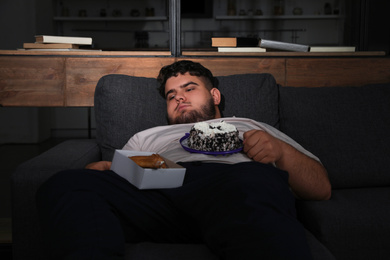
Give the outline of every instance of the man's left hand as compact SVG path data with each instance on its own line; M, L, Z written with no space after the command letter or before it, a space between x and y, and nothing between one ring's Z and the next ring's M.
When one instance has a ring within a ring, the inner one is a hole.
M102 171L109 170L111 166L111 162L109 161L98 161L100 162L95 162L91 163L86 166L85 165L85 169L90 169Z

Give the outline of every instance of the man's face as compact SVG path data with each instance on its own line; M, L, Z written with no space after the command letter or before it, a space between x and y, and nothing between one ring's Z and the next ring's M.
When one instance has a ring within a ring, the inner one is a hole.
M176 77L171 77L166 81L165 92L167 107L168 120L170 124L193 123L216 118L216 105L218 105L220 101L220 95L218 90L214 88L210 92L206 87L201 77L192 76L188 73L184 74L180 74Z

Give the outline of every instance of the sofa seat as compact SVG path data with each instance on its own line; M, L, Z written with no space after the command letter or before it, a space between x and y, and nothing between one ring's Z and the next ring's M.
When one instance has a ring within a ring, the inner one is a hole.
M334 255L338 259L352 259L356 260L361 259L389 259L388 250L388 244L390 240L390 227L388 224L390 217L390 209L389 205L390 191L390 187L377 187L373 188L361 188L337 190L333 190L331 200L319 202L317 201L298 201L297 206L298 214L298 218L304 223L306 228L316 236Z
M190 260L218 260L218 257L211 253L209 249L205 245L201 244L174 244L158 243L142 242L144 243L130 244L126 244L125 253L125 260L130 260L134 259L141 260L183 260L181 259Z
M128 260L134 259L141 260L200 260L215 260L219 259L216 255L212 254L205 244L172 244L143 242L145 243L129 244L126 245L125 259ZM334 260L336 259L323 244L320 243L310 232L306 230L306 235L311 252L314 260Z
M390 84L380 84L357 87L292 87L278 86L272 76L268 74L218 76L221 92L224 93L221 108L225 117L233 116L250 118L272 125L291 137L312 153L319 157L327 170L332 184L332 198L328 201L297 201L297 211L299 219L307 230L307 238L314 260L337 259L389 259L390 250L387 244L390 239L390 176L389 172L390 150ZM35 193L39 186L48 178L60 170L82 168L88 163L100 160L111 160L115 149L121 149L131 136L137 132L158 125L166 124L165 102L156 91L158 85L155 79L135 77L123 75L107 75L99 80L95 94L96 140L79 140L67 141L24 163L18 167L12 177L13 251L13 259L45 259L46 249L42 241L35 203ZM140 243L126 245L126 259L187 259L216 259L205 245Z

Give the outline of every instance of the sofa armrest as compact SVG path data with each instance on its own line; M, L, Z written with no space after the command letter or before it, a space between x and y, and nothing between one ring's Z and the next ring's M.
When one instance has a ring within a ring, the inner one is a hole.
M15 259L44 259L40 257L42 252L41 247L42 245L35 200L35 194L40 185L51 176L59 171L68 169L83 168L88 163L101 160L101 152L95 140L90 139L86 140L72 140L66 141L54 147L34 158L19 165L11 177L12 211L13 249Z

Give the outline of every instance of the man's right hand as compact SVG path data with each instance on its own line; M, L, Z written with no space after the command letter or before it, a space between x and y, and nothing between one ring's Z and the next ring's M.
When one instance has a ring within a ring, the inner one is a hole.
M89 164L85 166L86 169L90 169L103 171L106 170L110 170L111 164L111 162L109 161L101 161L97 162L94 162Z

